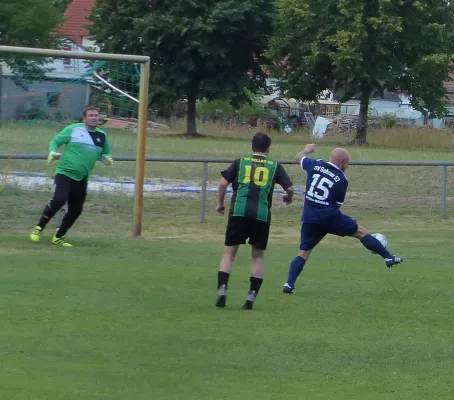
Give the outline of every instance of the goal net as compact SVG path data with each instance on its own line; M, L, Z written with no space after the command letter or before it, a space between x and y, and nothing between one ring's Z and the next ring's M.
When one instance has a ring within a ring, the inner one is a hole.
M101 164L95 168L90 184L92 192L102 195L110 194L129 197L134 204L134 233L140 235L144 172L145 138L148 119L148 87L149 57L95 53L81 51L64 51L0 46L0 141L1 145L0 174L0 184L3 191L6 185L19 189L39 191L52 189L52 178L54 165L48 166L42 158L47 152L49 140L64 127L72 123L81 122L84 108L94 106L100 110L101 126L109 135L114 157L137 158L137 162L119 162L114 164L114 168L105 168Z

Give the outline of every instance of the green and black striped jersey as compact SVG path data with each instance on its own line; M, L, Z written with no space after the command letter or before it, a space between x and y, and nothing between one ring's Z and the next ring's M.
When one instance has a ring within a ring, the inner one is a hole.
M234 191L229 215L255 219L270 223L271 216L270 212L274 187L277 182L285 191L293 185L288 175L282 165L275 161L270 159L263 155L253 154L236 159L227 169L221 172L222 176L232 185Z

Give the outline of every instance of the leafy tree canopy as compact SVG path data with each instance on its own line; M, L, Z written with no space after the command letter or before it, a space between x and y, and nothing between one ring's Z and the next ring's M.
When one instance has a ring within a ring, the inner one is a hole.
M64 13L72 2L72 0L54 0L53 3L55 7L59 10Z
M63 21L63 13L55 7L53 0L1 0L0 25L0 45L28 47L43 48L56 48L59 42L57 37L54 33ZM37 58L14 57L0 54L0 59L6 62L14 71L30 78L35 78L41 76L46 60Z
M91 33L103 51L147 55L151 57L152 63L151 84L152 96L167 94L179 98L186 97L188 104L188 119L187 134L192 135L197 133L195 121L197 99L227 98L233 94L242 93L243 88L264 85L264 79L261 65L263 61L262 54L266 47L271 29L270 13L273 0L226 0L221 2L213 0L154 0L150 1L136 0L98 0L93 11Z
M276 65L275 72L282 78L282 88L292 96L304 100L314 100L322 90L332 89L341 102L359 96L361 104L356 142L365 144L368 107L371 96L386 90L400 89L409 91L413 107L434 116L441 116L445 111L446 90L444 83L448 78L454 51L454 4L445 0L427 0L423 1L407 0L327 0L322 2L318 0L276 0L276 30L271 42L269 54L274 58Z

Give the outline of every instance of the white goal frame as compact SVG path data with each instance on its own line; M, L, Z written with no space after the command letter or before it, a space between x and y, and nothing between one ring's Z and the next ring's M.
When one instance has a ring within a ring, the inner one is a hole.
M81 52L61 50L7 46L0 46L0 54L14 55L19 56L30 56L49 57L69 59L97 60L102 61L133 62L141 64L140 75L140 79L138 115L138 138L136 164L135 195L133 236L140 236L142 231L143 209L144 168L145 164L146 136L148 113L148 100L149 88L150 66L150 57L144 56L89 52Z

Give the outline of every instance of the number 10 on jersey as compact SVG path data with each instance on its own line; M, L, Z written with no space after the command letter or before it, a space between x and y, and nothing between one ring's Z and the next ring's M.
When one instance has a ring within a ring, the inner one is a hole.
M252 178L254 183L259 186L264 186L267 184L269 177L269 171L267 168L263 167L256 167ZM245 176L243 182L247 184L251 182L252 168L252 166L248 165L246 166L245 167Z

